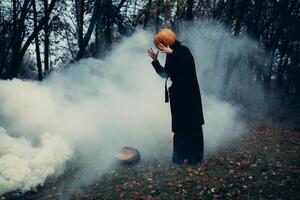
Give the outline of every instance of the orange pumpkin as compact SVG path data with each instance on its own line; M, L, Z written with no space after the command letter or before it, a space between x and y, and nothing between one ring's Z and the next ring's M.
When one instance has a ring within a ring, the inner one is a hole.
M166 46L172 46L175 42L176 38L176 34L171 30L167 28L164 28L160 30L154 37L154 43L156 46L160 43L164 44Z
M160 38L159 34L156 34L154 37L153 41L154 41L155 46L158 46L159 43L162 43L162 39Z

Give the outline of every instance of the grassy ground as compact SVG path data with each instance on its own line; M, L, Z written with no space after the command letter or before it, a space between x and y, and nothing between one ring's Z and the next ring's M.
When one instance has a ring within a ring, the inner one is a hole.
M35 192L29 192L22 196L10 194L1 198L6 199L67 199L66 194L69 192L68 199L80 199L84 200L101 199L142 199L146 200L159 199L186 199L190 200L195 199L300 199L300 163L299 156L300 132L286 128L281 128L275 125L251 126L256 128L250 128L250 133L244 137L237 140L233 146L227 146L220 149L218 153L205 159L201 165L190 166L188 165L173 165L167 160L142 161L138 164L133 166L119 166L106 174L98 178L96 182L86 187L82 188L71 187L64 183L68 176L72 175L71 171L56 179L48 180L45 186L40 188Z

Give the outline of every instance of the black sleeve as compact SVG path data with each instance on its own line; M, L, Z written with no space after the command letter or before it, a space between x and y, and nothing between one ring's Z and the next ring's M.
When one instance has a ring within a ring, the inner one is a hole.
M161 66L158 60L154 60L156 61L152 61L152 63L151 63L153 66L155 70L162 78L166 78L168 75L168 74L165 69L165 68Z

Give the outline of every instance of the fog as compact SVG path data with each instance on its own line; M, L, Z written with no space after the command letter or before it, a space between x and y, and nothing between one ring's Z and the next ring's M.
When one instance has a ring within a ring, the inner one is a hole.
M129 146L136 148L140 151L143 160L162 159L171 159L172 145L167 144L168 138L172 137L171 126L170 105L164 102L164 80L157 75L146 52L147 48L153 47L152 41L153 33L140 30L128 38L123 38L121 42L113 47L112 52L104 59L83 59L76 63L65 66L54 72L42 82L14 79L0 82L0 128L0 164L0 195L6 192L17 190L26 191L35 186L44 183L47 177L63 173L66 161L80 166L81 180L76 182L87 184L116 165L115 153L120 147ZM216 53L220 48L221 41L224 48L219 54L218 67L222 65L228 57L236 56L243 52L235 48L256 50L255 45L247 37L235 39L223 29L209 24L200 24L192 27L180 33L178 39L190 48L196 62L197 74L203 102L205 123L203 127L204 133L205 157L215 153L220 146L231 144L234 140L247 132L245 125L239 115L242 107L234 105L221 99L221 88L224 72L213 68L216 64ZM160 54L159 59L163 65L165 59L165 55ZM230 87L236 87L232 78ZM238 65L245 65L241 61ZM226 48L229 43L231 48Z

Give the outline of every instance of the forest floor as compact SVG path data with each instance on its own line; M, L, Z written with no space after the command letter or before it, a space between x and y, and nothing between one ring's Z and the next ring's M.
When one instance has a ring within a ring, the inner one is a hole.
M28 192L21 196L12 193L1 197L6 200L11 199L73 199L89 200L98 199L142 199L146 200L159 199L186 199L190 200L195 199L300 199L300 131L279 126L273 124L255 125L252 124L249 128L249 133L236 141L234 145L223 147L215 154L204 159L202 164L190 166L191 165L172 165L169 160L140 161L137 165L131 166L119 166L111 171L98 178L96 182L85 187L72 187L64 183L69 176L72 176L72 170L67 171L61 176L57 178L48 180L43 187L39 187L37 191Z

